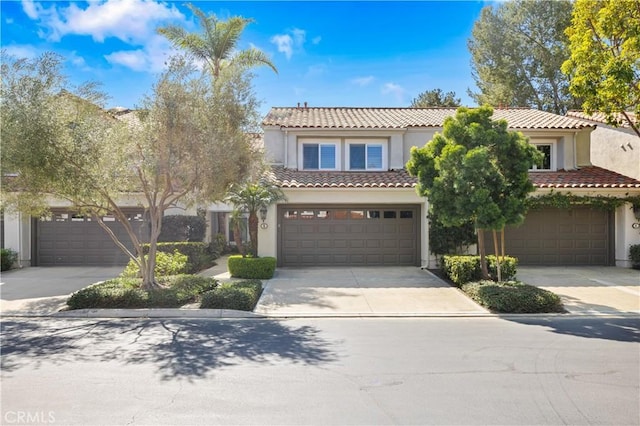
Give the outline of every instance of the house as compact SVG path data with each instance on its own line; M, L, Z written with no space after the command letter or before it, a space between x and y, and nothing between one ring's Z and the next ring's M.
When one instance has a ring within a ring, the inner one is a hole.
M279 266L400 265L434 267L434 259L429 250L428 200L416 194L416 180L404 170L412 146L422 146L442 129L444 118L455 115L455 108L312 108L306 107L272 108L263 121L263 142L266 159L272 165L268 177L280 186L287 197L285 202L270 206L259 230L259 256L277 256ZM638 221L627 203L610 212L582 205L566 209L545 208L530 211L523 225L507 231L507 252L529 265L606 265L629 266L628 251L630 244L640 244L640 232L632 225ZM601 125L577 117L561 116L534 109L495 109L494 118L507 120L511 129L521 131L545 154L545 162L529 174L536 188L535 195L557 192L578 195L617 197L640 196L639 176L628 177L612 165L608 167L593 162L593 135ZM2 222L2 241L5 247L19 251L21 265L122 265L128 260L98 225L89 218L74 213L67 204L51 199L51 217L35 219L23 215L6 213ZM208 205L209 238L221 232L230 240L228 204ZM129 219L142 227L143 213L136 198L122 199L122 206L128 206ZM105 222L117 233L123 232L115 218L106 217ZM178 208L166 214L194 214ZM640 152L637 142L631 142L634 152Z
M270 179L279 185L287 197L287 202L270 207L259 234L259 256L277 256L279 266L395 265L434 266L428 243L428 200L416 194L416 180L404 170L412 146L422 146L442 129L445 118L456 114L453 108L313 108L305 107L272 108L263 120L265 156L271 165ZM640 242L640 233L631 226L637 222L630 205L626 204L609 213L583 204L569 209L549 208L531 210L522 226L507 231L507 251L526 265L611 265L628 266L628 246ZM640 195L640 181L591 163L591 135L598 125L584 120L526 108L495 109L494 119L506 119L510 129L520 131L546 156L543 164L529 172L536 189L534 196L554 191L581 196L627 197Z
M603 113L587 114L581 111L567 111L566 116L583 120L597 126L591 134L591 164L640 180L640 137L633 131L628 123L622 117L618 120L620 124L617 128L607 124ZM639 122L633 113L628 113L634 122Z

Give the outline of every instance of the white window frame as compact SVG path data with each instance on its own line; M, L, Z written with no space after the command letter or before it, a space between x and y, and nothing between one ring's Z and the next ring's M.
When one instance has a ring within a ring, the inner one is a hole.
M557 154L556 156L557 148L557 142L552 140L537 140L535 141L530 141L530 144L535 146L536 148L539 146L550 146L550 169L545 169L539 168L537 164L534 164L530 171L543 172L553 171L557 171Z
M340 141L335 139L300 139L298 143L298 170L305 170L330 171L340 170ZM304 145L317 144L318 146L318 159L319 164L317 169L304 169ZM335 155L334 161L335 167L331 168L323 168L320 163L321 159L320 151L322 146L333 146Z
M346 139L345 160L345 169L355 171L384 171L388 170L388 141L384 140L358 139ZM350 160L350 145L365 145L365 169L351 169ZM382 146L382 163L380 168L369 167L368 150L369 146Z

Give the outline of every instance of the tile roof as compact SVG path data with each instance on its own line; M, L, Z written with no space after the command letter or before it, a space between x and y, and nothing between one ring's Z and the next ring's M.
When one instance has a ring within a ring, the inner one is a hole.
M588 120L599 123L607 124L606 114L602 112L596 112L592 114L588 114L583 111L575 110L571 110L566 113L566 116L570 117L584 120ZM631 128L625 117L621 113L616 113L615 117L618 122L618 127L625 128ZM633 112L627 112L631 120L632 120L636 123L640 123Z
M264 119L262 124L266 126L278 126L292 128L354 129L401 129L409 127L442 127L445 119L450 116L454 116L457 108L372 108L342 107L273 107ZM493 118L507 120L510 129L571 129L594 128L593 124L579 119L528 108L513 108L501 109L495 108Z
M414 188L418 181L404 170L397 170L381 172L315 171L301 171L293 169L286 169L281 166L273 166L269 174L270 179L282 188ZM640 189L640 181L608 170L593 166L589 166L577 170L548 172L530 172L530 178L536 188L589 188L593 189L602 188L635 188Z
M640 189L640 181L617 173L609 170L594 166L590 166L581 168L577 170L561 170L554 172L534 172L530 173L530 178L536 188L636 188Z
M270 179L282 188L412 188L416 186L417 180L409 175L406 170L398 170L379 172L317 171L299 171L295 169L286 169L281 166L273 166L269 174Z

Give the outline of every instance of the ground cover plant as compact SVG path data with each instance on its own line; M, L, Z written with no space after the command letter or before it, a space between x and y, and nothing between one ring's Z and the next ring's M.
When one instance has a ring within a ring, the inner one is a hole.
M246 280L242 281L230 282L221 284L214 289L206 292L202 297L202 301L200 307L203 309L231 309L248 311L252 311L257 303L262 292L262 285L260 280Z
M540 288L517 281L500 282L488 281L467 282L461 286L462 291L476 302L493 312L502 313L543 313L564 312L560 297L554 293Z
M189 303L197 303L205 292L215 289L219 284L214 278L191 275L158 276L160 288L149 292L143 287L141 278L129 277L119 277L89 286L72 294L67 301L68 309L115 308L129 309L144 308L178 308Z

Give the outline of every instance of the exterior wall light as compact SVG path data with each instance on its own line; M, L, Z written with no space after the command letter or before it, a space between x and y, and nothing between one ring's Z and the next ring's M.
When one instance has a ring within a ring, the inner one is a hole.
M267 223L265 223L267 216L267 208L266 206L262 206L259 211L260 217L260 218L262 222L260 226L263 229L269 228Z
M633 205L633 213L635 218L638 222L633 223L632 226L633 229L640 229L640 205Z

